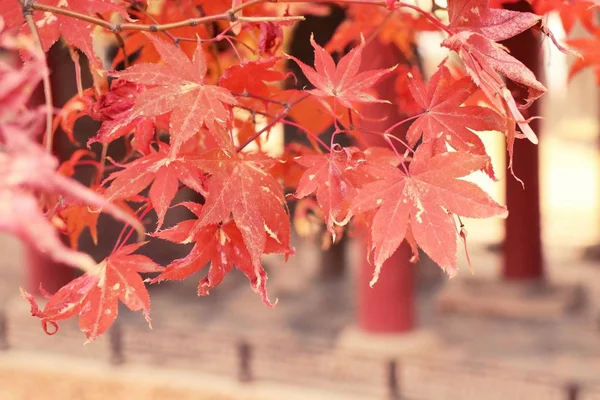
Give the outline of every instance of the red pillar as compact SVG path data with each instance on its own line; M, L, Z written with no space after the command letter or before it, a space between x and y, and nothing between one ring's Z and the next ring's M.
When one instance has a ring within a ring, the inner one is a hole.
M28 247L25 251L24 261L27 267L26 289L33 294L39 294L40 283L46 291L53 293L69 282L74 278L74 272L72 268L65 265L55 263L46 256L38 252L36 249ZM60 66L64 61L65 56L69 59L68 52L63 51L55 46L48 54L48 59L51 76L52 89L55 103L55 107L60 107L64 102L64 98L62 103L56 101L65 84L75 80L72 73L68 76L56 77L52 72L61 70ZM40 86L32 97L31 103L37 105L44 104L45 100L43 91ZM61 157L61 146L57 145L59 137L55 137L54 149L54 153Z
M538 147L526 140L516 140L514 148L514 172L525 184L524 190L519 182L509 175L506 180L506 201L510 216L506 219L505 226L504 259L503 278L507 280L530 280L543 278L543 264L541 234L540 200L539 181L539 158ZM540 66L541 42L538 36L530 30L504 42L512 54L539 77L541 70ZM532 11L531 7L525 0L514 4L507 4L505 8L521 11ZM540 109L538 100L529 109L529 116L538 116ZM540 130L539 120L535 120L530 125L539 136ZM514 87L509 87L515 93L524 94L523 90Z
M369 285L375 267L367 261L366 250L362 255L362 263L358 274L357 303L357 324L361 330L372 333L399 333L409 331L414 328L415 323L414 300L414 265L409 262L411 255L410 248L404 242L393 256L385 262L378 281L372 289ZM363 70L385 68L394 65L404 59L400 52L393 46L384 45L374 40L364 51L362 61ZM404 117L398 112L397 105L375 104L367 106L363 112L367 120L360 123L368 129L382 131ZM394 76L389 76L377 85L376 89L380 98L387 99L394 99L395 93ZM386 143L378 137L370 135L362 135L370 145L387 147Z
M411 250L404 242L389 260L385 262L378 281L372 288L368 285L373 275L373 266L366 261L366 251L362 253L363 261L358 274L358 287L357 322L359 327L364 331L374 333L400 333L412 330L415 324L414 287L414 265L408 262L411 256Z
M55 263L45 255L40 253L35 249L27 247L25 254L25 262L27 266L27 279L26 286L28 291L33 294L39 294L40 283L46 291L50 293L54 293L63 286L70 282L74 277L74 272L72 268L61 264Z

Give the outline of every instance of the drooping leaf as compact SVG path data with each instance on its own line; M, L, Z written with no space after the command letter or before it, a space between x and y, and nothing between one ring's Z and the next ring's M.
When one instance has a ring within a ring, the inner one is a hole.
M442 45L457 52L474 83L483 90L492 105L500 112L519 125L520 129L527 138L534 143L538 142L537 137L520 111L513 97L500 75L528 88L527 103L520 108L526 108L546 92L546 88L538 81L533 73L519 61L506 52L504 47L494 42L510 38L526 30L540 22L540 18L536 14L489 8L489 0L451 0L448 4L451 23L448 28L456 33L443 41ZM506 127L507 135L515 130L511 127Z
M35 87L47 70L43 57L31 43L21 37L22 50L30 50L31 59L20 68L0 59L0 142L0 231L15 235L28 245L58 262L78 268L87 268L96 264L88 255L70 249L63 244L54 226L49 219L53 214L43 207L40 201L40 195L47 200L53 197L54 203L67 204L74 202L88 205L97 210L104 210L118 219L135 227L139 232L143 232L143 227L136 219L126 214L92 190L57 172L59 166L58 160L46 152L36 140L43 129L43 109L31 110L27 108L27 102ZM18 41L5 35L0 25L0 45L8 49L16 50ZM56 204L46 204L49 208L56 208Z
M266 170L275 162L266 156L245 154L229 154L221 150L216 150L197 156L195 160L190 159L189 163L211 175L208 186L208 193L205 204L186 241L191 242L199 231L207 226L221 223L228 220L231 215L242 236L258 277L261 266L261 257L266 252L268 236L281 245L281 253L289 252L290 228L289 220L286 210L282 187Z
M152 280L153 283L169 280L182 280L203 269L206 265L210 264L206 276L200 280L197 292L199 296L207 296L211 289L219 285L224 278L233 268L237 268L247 276L254 290L259 293L267 305L271 305L267 295L266 286L267 275L262 267L256 270L253 265L240 231L233 221L229 221L222 224L214 224L205 226L196 232L193 241L195 245L186 257L175 260L168 265L159 276ZM196 221L192 220L186 220L171 228L158 232L157 237L177 243L184 243ZM199 217L201 216L202 206L196 203L182 203ZM273 241L274 246L267 246L267 249L276 251L278 244L269 236L266 241Z

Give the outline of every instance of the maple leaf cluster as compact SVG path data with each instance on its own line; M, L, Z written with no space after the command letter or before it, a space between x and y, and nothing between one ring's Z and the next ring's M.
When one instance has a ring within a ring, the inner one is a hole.
M532 1L534 12L517 12L498 8L504 2L485 0L449 0L445 10L433 2L430 10L397 1L330 2L344 8L347 16L325 47L310 39L314 52L313 66L285 53L288 36L301 14L328 14L326 2L285 5L268 1L194 0L158 2L109 0L0 0L1 29L0 46L21 55L22 62L0 64L0 230L11 232L55 260L83 270L83 274L53 294L40 290L47 300L43 308L32 294L22 292L47 333L53 333L63 319L78 317L81 329L90 341L107 331L117 318L119 301L151 321L147 284L184 279L207 268L198 285L197 295L208 295L233 269L242 272L266 304L273 305L267 294L267 275L261 262L264 254L292 255L291 234L293 224L300 235L322 234L325 246L358 228L365 228L375 284L382 266L404 240L410 244L416 261L420 248L451 276L457 272L457 241L466 237L459 224L461 216L475 218L506 217L508 211L476 185L462 178L480 170L496 181L496 174L480 136L488 130L506 134L509 155L515 139L539 140L528 123L527 108L547 91L540 81L499 43L531 28L554 39L543 23L543 14L558 9L567 32L577 20L597 36L589 42L569 42L586 56L575 64L573 74L588 65L597 64L598 29L590 15L597 1ZM27 106L31 92L48 74L44 54L61 36L77 63L79 50L87 57L94 79L93 87L82 89L55 115L53 126L44 126L44 114L49 108ZM415 39L421 31L440 31L447 35L441 44L459 57L460 65L445 59L427 80L414 64L368 68L362 53L375 41L395 46L408 62L416 62ZM101 122L100 128L83 148L62 164L37 142L44 129L46 143L59 126L74 144L73 123L84 116ZM77 250L79 238L87 228L96 243L98 212L105 211L126 224L111 253L99 263ZM138 251L148 239L193 245L188 254L162 267ZM263 149L263 139L283 125L294 126L309 144L292 143L275 156ZM371 121L362 114L365 105L392 103L408 117L401 121L383 121L388 128L373 130ZM94 50L94 37L112 37L118 52L112 60L102 60ZM285 62L296 63L310 87L285 90L292 78ZM88 188L72 179L75 169L83 165L96 169L96 179ZM166 215L178 204L188 209L194 217L166 227ZM126 142L126 156L107 165L106 149L119 140ZM519 105L505 85L506 78L528 89L526 103ZM376 84L395 77L395 98L382 98ZM177 194L186 187L195 194L191 201L173 204ZM387 147L366 146L365 136L378 136ZM154 227L140 225L148 212L157 215ZM352 146L339 145L341 135L355 140ZM332 126L334 132L327 141L325 131ZM133 231L138 231L138 243L132 242ZM292 217L288 203L297 203ZM337 64L330 52L340 53ZM104 148L99 158L92 150Z

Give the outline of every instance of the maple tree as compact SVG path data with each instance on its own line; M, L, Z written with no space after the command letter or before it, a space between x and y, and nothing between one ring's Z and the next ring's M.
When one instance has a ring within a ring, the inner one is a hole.
M184 279L209 265L198 287L198 295L207 295L234 269L240 270L268 306L267 275L262 265L263 254L293 255L290 239L293 224L301 235L323 232L333 243L356 226L366 227L375 285L383 264L405 240L410 244L416 261L419 247L450 275L457 273L457 241L466 237L460 217L506 217L508 211L476 185L461 178L480 170L497 179L480 136L485 130L503 132L511 161L515 139L538 141L526 109L547 91L539 79L499 43L531 28L550 38L560 50L578 55L557 43L545 24L544 14L558 11L567 34L578 20L593 36L566 42L581 52L571 71L572 76L590 65L600 69L600 29L592 17L600 2L589 0L530 1L536 13L510 11L500 7L515 0L447 0L447 6L389 0L302 1L294 0L193 0L153 2L138 0L0 0L0 48L20 54L21 62L0 62L0 230L12 233L50 257L82 270L83 274L53 294L40 290L48 299L42 309L33 295L22 292L47 333L55 332L58 322L75 316L89 341L106 332L117 318L119 301L151 322L147 284ZM411 61L417 32L438 31L445 35L440 44L458 57L458 65L446 58L431 77L423 77L418 68L402 65L379 70L364 70L363 51L373 40L394 45ZM89 62L94 85L85 89L77 76L78 93L59 111L54 109L45 52L61 37L78 67L80 51ZM328 5L342 6L347 16L328 43L319 44L311 37L315 65L309 65L286 52L286 39L305 14L328 14ZM87 228L96 244L98 212L108 213L125 224L110 255L98 262L77 249L80 236ZM164 240L179 244L194 243L188 255L161 266L138 252L146 240ZM380 131L371 130L362 110L365 104L394 103L407 118ZM261 141L280 125L293 125L309 144L290 143L279 155L268 154ZM165 217L184 186L196 192L196 200L179 203L195 216L165 229ZM50 150L59 127L79 149L61 165ZM74 122L86 116L103 123L84 148L73 136ZM94 37L112 37L119 51L112 60L104 60L94 51ZM295 63L311 85L307 88L283 89L293 77L286 62ZM395 76L396 98L381 98L374 87L382 78ZM77 168L84 165L95 169L95 178L88 187L71 178ZM118 140L126 142L126 154L120 161L107 158L107 148ZM41 107L30 107L29 96L41 81L46 101ZM506 87L505 79L529 89L524 104ZM366 135L379 136L388 147L364 146ZM143 218L153 211L157 218L154 226L142 226ZM355 141L352 146L342 146L337 139L344 134ZM323 133L332 125L334 131L328 144ZM290 216L289 202L299 203ZM100 157L90 150L102 147Z

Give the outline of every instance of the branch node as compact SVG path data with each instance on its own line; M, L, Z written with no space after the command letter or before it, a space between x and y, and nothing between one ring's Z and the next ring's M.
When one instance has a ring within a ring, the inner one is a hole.
M111 28L112 33L118 33L122 32L122 25L119 23L115 23L113 26L112 30Z
M22 3L22 12L24 16L31 15L33 15L33 8L34 0L24 0Z
M190 19L189 21L189 25L192 27L196 27L198 24L197 20L195 19Z
M158 27L155 25L150 25L149 27L149 31L153 33L159 32L158 31Z
M238 17L234 11L230 10L227 13L229 21L232 23L236 22L238 19Z

